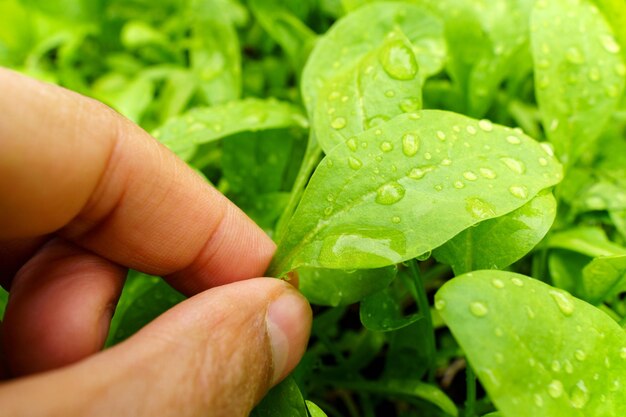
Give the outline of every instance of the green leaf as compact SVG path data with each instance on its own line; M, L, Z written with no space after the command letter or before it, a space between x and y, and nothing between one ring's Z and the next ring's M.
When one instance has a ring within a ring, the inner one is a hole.
M299 279L299 289L311 303L319 305L337 306L355 303L372 294L386 288L395 277L398 269L394 266L376 269L348 270L304 268L298 269Z
M327 417L327 416L323 411L322 409L312 402L306 399L305 403L310 416L311 417Z
M445 45L442 35L442 25L424 9L414 5L397 2L374 3L363 7L336 22L332 27L317 43L304 69L301 87L303 97L309 113L313 114L320 91L332 79L346 68L356 68L361 60L382 45L390 34L394 34L400 39L404 38L403 46L411 45L412 54L407 54L404 48L398 49L399 45L393 43L388 46L390 55L385 58L391 76L395 73L410 74L414 77L419 67L419 76L423 79L438 72L442 67L445 54ZM356 102L357 98L353 95L348 99ZM411 62L409 68L402 64ZM418 67L412 67L415 60ZM400 76L405 79L408 74Z
M333 149L316 170L279 246L270 270L276 276L302 266L342 269L383 267L414 258L441 245L463 230L481 221L506 214L524 205L542 190L557 183L561 177L561 168L558 162L538 143L517 131L448 112L427 110L399 116L378 128L369 130Z
M611 26L620 45L622 50L622 59L626 61L626 6L622 0L593 0L599 9L603 12L604 16Z
M565 290L577 296L582 297L583 293L582 288L582 270L590 261L590 257L579 253L561 249L551 249L548 259L548 266L550 274L551 282L554 286Z
M315 123L313 127L320 146L328 153L335 145L368 129L385 122L399 114L415 111L422 108L421 86L422 82L419 72L419 65L411 44L400 31L389 33L381 46L364 56L355 67L341 73L330 79L320 91L313 119Z
M250 417L308 417L307 409L305 402L299 389L292 377L287 378L271 389L265 397L250 414Z
M290 104L272 99L265 100L261 99L248 98L223 105L206 108L195 108L180 116L169 120L165 125L153 132L154 136L184 160L189 160L193 155L198 145L208 143L239 132L291 127L307 127L307 121L297 107Z
M475 226L466 229L433 252L438 261L451 265L456 275L480 269L503 269L515 262L532 250L545 236L553 222L556 215L556 201L550 192L546 191L539 194L529 202L515 211L499 217L481 222Z
M623 91L626 68L619 53L620 48L609 25L595 6L588 0L552 0L537 2L532 14L532 48L535 70L535 91L541 112L543 124L548 137L555 146L558 155L564 162L573 163L591 145L595 142L618 103Z
M168 285L165 281L158 277L151 276L134 271L130 271L112 321L106 345L110 346L119 343L138 331L144 326L164 312L186 298Z
M566 249L592 257L608 256L615 255L626 254L626 248L609 241L604 231L598 227L573 227L565 231L552 234L547 242L549 247Z
M478 271L455 278L444 285L436 295L436 307L464 351L493 402L504 417L529 416L562 417L596 416L611 417L623 416L626 412L626 392L622 389L626 381L626 335L621 327L603 312L592 306L544 283L518 274L499 271Z
M592 260L582 271L583 283L587 301L593 304L599 304L603 301L625 290L626 290L626 255L616 255L618 256L599 257Z

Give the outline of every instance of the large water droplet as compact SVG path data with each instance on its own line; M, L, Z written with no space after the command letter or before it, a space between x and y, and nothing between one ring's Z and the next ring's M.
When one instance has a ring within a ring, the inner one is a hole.
M395 203L399 201L403 198L405 194L405 190L403 186L396 182L392 181L382 186L377 190L377 194L375 200L377 203L385 205L390 205Z
M524 286L524 282L519 278L515 277L511 279L511 282L515 285L519 287L523 287Z
M483 317L487 315L489 310L488 309L487 305L484 303L479 301L475 301L470 303L469 309L471 313L471 314L477 317Z
M485 178L490 179L494 179L498 176L497 175L492 169L483 167L479 169L480 174Z
M336 117L331 123L331 127L336 130L338 130L342 129L346 127L347 123L346 119L342 117Z
M486 132L491 132L493 129L493 125L491 121L486 119L481 119L478 124L480 128Z
M421 101L415 98L407 98L403 100L402 100L399 106L402 111L406 113L413 112L417 110L421 107L420 102Z
M463 173L463 177L467 180L471 181L475 181L478 177L477 176L474 172L470 171L467 171Z
M548 292L557 305L559 309L564 315L569 316L573 314L575 307L570 295L562 291L552 290Z
M384 152L390 152L392 149L393 151L393 144L387 141L383 141L380 145L380 149Z
M386 116L382 115L377 115L370 118L366 121L366 125L368 128L372 128L380 125L388 121L390 119Z
M426 174L434 169L434 167L430 166L425 166L421 167L417 167L410 170L407 177L418 180L423 178Z
M490 204L479 198L475 197L471 197L466 200L466 209L474 218L479 219L484 219L492 217L496 215L494 207Z
M384 70L392 78L400 80L411 80L418 74L418 63L412 50L401 41L395 41L386 45L381 54L381 62Z
M357 158L353 157L349 157L348 160L349 167L354 170L357 170L361 168L362 166L362 161Z
M512 171L518 174L524 174L526 170L526 167L524 163L517 159L509 157L503 157L499 159Z
M516 145L521 143L521 139L520 138L516 136L510 135L511 136L507 136L506 141L511 144L515 144Z
M588 402L590 398L589 392L583 380L579 380L574 387L570 390L570 402L572 406L577 409L581 409L585 407Z
M524 186L512 185L514 186L509 187L509 191L514 197L522 199L526 199L528 196L528 191L526 187Z
M346 143L348 147L351 151L356 151L358 147L358 145L356 139L357 138L352 137L347 140Z
M444 141L445 141L446 137L446 134L442 131L437 131L436 135L439 140Z
M616 54L620 52L620 47L613 36L611 35L600 35L599 39L602 45L607 52L611 53Z
M385 96L389 98L391 98L395 96L395 91L393 90L388 90L385 92Z
M564 390L562 382L559 380L553 380L548 386L548 394L553 398L558 398L562 396Z
M393 216L391 219L392 223L397 224L399 224L401 222L401 218L398 216Z
M493 278L491 282L494 287L500 289L504 288L505 285L503 281L497 278Z
M409 157L414 156L418 152L420 144L419 138L415 134L407 133L402 136L402 149L405 156Z

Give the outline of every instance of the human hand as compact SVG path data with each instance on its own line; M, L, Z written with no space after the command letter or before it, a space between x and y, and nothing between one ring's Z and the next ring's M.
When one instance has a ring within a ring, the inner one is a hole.
M269 238L237 208L145 132L100 103L54 86L48 85L0 68L0 281L11 292L1 332L6 377L20 377L0 385L0 411L7 416L37 415L168 416L245 416L266 391L292 371L305 349L311 323L311 310L302 296L291 285L272 278L246 279L264 274L275 247ZM164 277L175 288L193 297L177 305L121 344L100 353L128 267Z

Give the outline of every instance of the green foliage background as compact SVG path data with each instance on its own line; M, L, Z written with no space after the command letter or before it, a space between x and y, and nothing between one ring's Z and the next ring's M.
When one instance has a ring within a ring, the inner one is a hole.
M626 302L626 106L624 100L626 44L626 4L621 0L432 0L394 1L342 0L0 0L0 64L98 99L145 128L236 203L279 244L268 274L278 277L297 269L302 291L316 307L310 346L298 369L254 410L254 416L505 416L626 416ZM166 309L185 298L159 279L131 270L114 318L107 345L122 341Z

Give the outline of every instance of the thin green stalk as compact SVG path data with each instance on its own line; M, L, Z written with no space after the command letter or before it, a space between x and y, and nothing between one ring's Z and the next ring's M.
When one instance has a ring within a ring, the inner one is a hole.
M280 242L286 230L286 227L294 212L301 198L312 172L316 167L322 151L311 131L305 154L290 195L290 198L277 224L275 234L275 241Z
M475 417L476 415L475 408L476 410L476 376L472 368L469 363L467 363L466 372L466 392L465 413L465 417Z
M429 357L429 367L428 378L429 382L433 382L435 377L433 363L436 351L436 347L434 330L430 308L423 280L421 276L417 261L414 259L409 262L409 269L413 278L417 292L416 296L416 300L419 310L423 316L422 320L425 320L426 331Z

